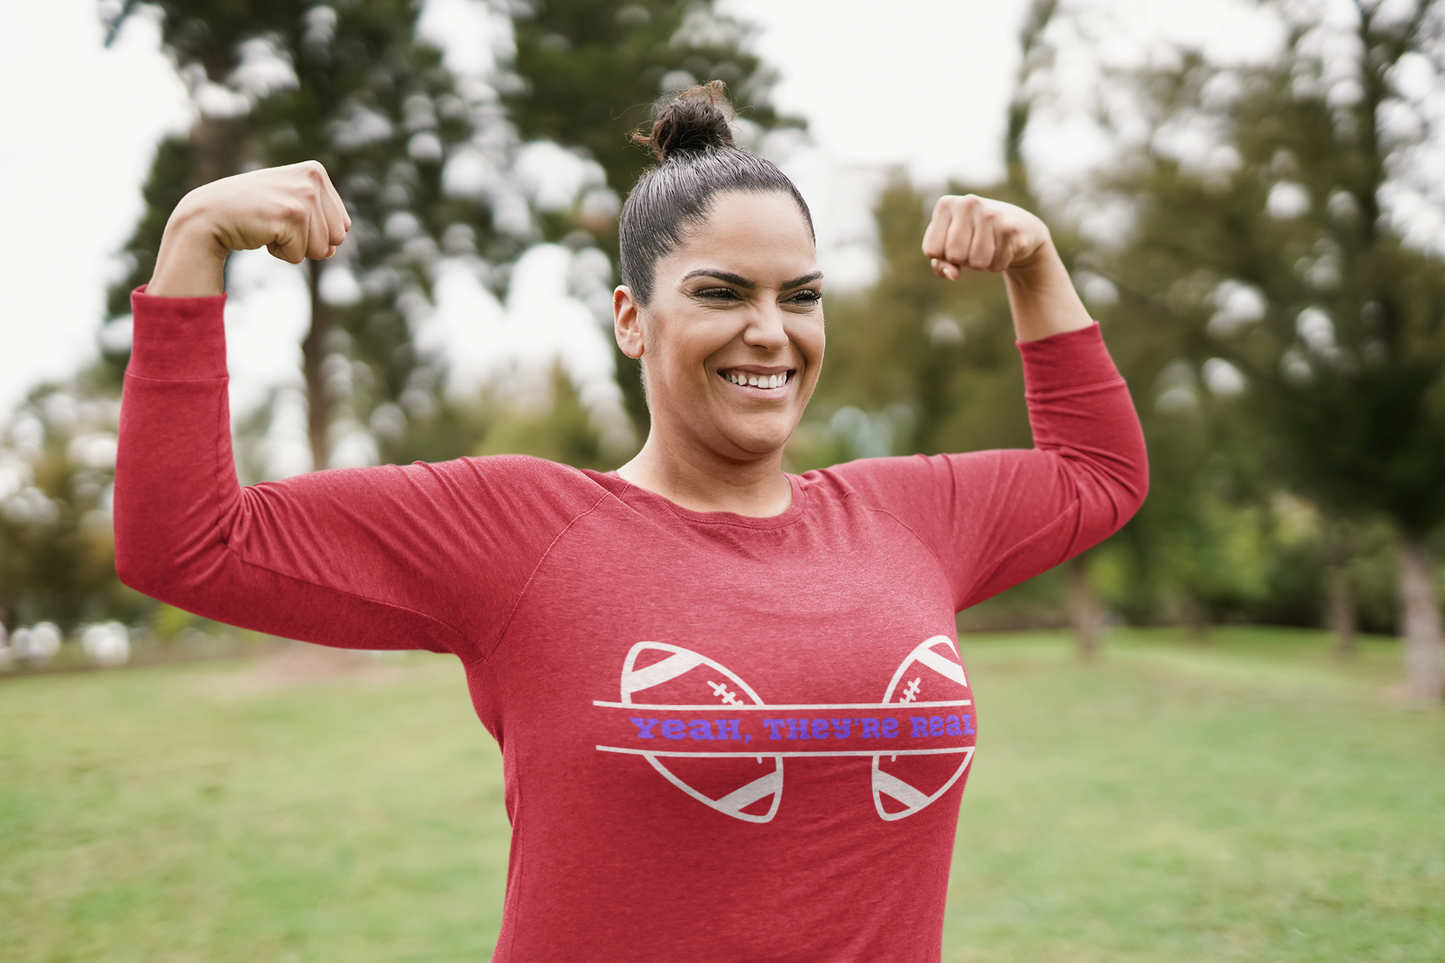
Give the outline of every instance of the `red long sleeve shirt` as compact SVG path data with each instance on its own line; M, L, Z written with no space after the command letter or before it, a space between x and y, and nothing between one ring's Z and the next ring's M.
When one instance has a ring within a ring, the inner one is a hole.
M978 722L956 644L954 614L1091 546L1121 526L1144 499L1148 473L1139 421L1096 327L1021 345L1035 449L859 461L790 478L792 507L771 519L689 511L617 477L514 456L329 471L242 488L233 470L221 298L165 299L136 294L134 350L126 379L114 502L118 572L130 586L207 617L289 637L348 648L423 648L454 653L465 665L476 713L502 747L512 842L503 926L494 961L937 961L958 804L974 750Z

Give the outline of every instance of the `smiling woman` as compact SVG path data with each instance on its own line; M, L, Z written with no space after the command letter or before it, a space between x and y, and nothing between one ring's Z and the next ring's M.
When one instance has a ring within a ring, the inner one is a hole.
M791 493L780 467L783 446L800 420L819 376L825 348L821 284L810 230L790 198L779 194L730 192L716 196L706 220L688 232L685 240L656 265L651 301L642 305L627 284L617 289L614 296L617 339L625 353L643 359L643 376L654 428L640 454L618 472L621 477L694 510L770 517L789 507ZM724 473L731 478L725 487L714 484Z
M940 279L971 269L1003 272L1021 345L1035 449L860 461L798 476L782 471L782 452L815 387L825 352L822 288L807 205L776 167L732 145L728 109L717 88L696 88L660 110L651 139L661 161L630 196L621 219L623 283L613 296L617 343L642 361L653 426L641 453L617 472L598 473L516 456L325 472L244 488L237 485L229 445L221 287L227 251L260 245L289 260L331 255L350 224L324 170L316 163L250 173L202 187L183 200L167 228L151 286L135 295L135 344L127 376L115 492L117 567L127 584L206 617L343 648L433 648L463 660L477 714L502 748L513 840L498 961L937 961L959 799L973 759L978 721L956 643L955 613L1072 556L1114 532L1141 503L1147 482L1142 436L1126 391L1041 222L1023 210L973 196L941 199L922 245Z

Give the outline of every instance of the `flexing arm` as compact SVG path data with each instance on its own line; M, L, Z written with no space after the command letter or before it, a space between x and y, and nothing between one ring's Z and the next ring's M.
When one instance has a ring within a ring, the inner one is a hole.
M1004 273L1024 367L1026 395L1035 448L872 460L838 467L837 472L869 501L896 516L933 549L954 589L959 610L1054 566L1111 535L1140 507L1147 491L1148 468L1142 433L1128 391L1105 349L1098 330L1080 300L1042 222L1036 216L1006 203L971 196L940 199L922 248L939 277L956 281L964 268Z
M123 398L114 500L117 572L125 583L164 601L217 620L308 641L358 648L432 648L475 658L499 632L545 542L576 510L565 469L529 458L470 459L440 464L325 471L243 488L238 483L232 458L221 290L225 255L231 249L265 247L288 261L328 256L343 239L349 220L322 167L306 164L240 175L199 188L182 201L167 227L152 284L134 295L135 335Z
M972 195L940 197L921 245L938 277L957 281L963 268L1004 273L1018 342L1030 342L1061 333L1088 328L1094 323L1077 294L1066 269L1053 244L1048 229L1038 217L1017 206Z
M323 165L311 161L284 167L260 170L215 181L186 194L168 219L147 293L153 296L190 298L221 295L224 290L224 265L229 252L265 247L275 256L293 263L330 257L344 240L352 222Z

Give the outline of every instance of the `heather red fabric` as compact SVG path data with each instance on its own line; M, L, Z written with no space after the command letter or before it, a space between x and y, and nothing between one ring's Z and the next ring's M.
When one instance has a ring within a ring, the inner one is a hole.
M1021 345L1036 449L866 460L790 477L793 505L773 519L689 511L610 475L514 456L324 472L241 488L231 458L221 299L162 299L135 295L135 347L126 380L114 501L118 572L127 583L166 602L230 623L332 646L427 649L454 653L464 663L477 716L501 744L513 837L498 962L937 961L960 795L972 763L978 720L956 645L954 613L1082 551L1120 527L1144 499L1148 473L1139 421L1096 327Z

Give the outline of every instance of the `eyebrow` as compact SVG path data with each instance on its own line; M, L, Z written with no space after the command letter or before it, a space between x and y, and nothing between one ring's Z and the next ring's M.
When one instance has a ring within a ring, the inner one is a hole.
M711 269L699 269L689 273L681 280L686 281L696 277L710 277L718 279L745 289L751 290L756 287L756 283L739 275L729 272ZM779 286L779 290L789 290L823 278L822 271L815 271L808 274L797 277L784 282Z

